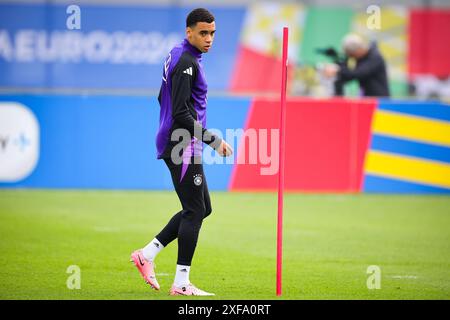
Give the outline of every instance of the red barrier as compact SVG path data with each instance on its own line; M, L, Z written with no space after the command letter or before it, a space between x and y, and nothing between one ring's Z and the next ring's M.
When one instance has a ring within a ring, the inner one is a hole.
M291 191L326 192L360 192L362 184L364 159L369 145L371 120L377 101L373 99L358 100L340 99L319 100L298 98L287 100L286 123L285 189ZM277 175L261 175L260 169L270 165L262 165L258 160L258 164L235 164L229 188L230 190L275 191L277 187ZM279 99L256 99L251 106L246 129L271 129L278 128L279 110ZM245 144L241 142L238 152L238 158L243 156Z

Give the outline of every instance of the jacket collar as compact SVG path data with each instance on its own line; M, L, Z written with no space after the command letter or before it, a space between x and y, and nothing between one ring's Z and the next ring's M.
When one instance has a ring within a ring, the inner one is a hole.
M183 47L187 49L192 55L198 59L200 59L202 56L202 52L198 49L192 45L191 45L187 39L184 39L183 43Z

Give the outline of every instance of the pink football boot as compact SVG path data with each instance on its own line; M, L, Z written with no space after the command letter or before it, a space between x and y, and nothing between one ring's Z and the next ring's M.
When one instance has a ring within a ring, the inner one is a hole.
M209 293L197 288L192 284L191 284L184 286L180 287L176 287L174 284L170 290L169 295L176 296L176 295L197 296L212 296L216 295L213 293Z
M145 281L147 283L153 288L159 291L160 287L160 286L157 281L156 278L154 270L155 266L153 262L150 262L145 259L142 253L141 249L134 251L131 256L131 260L133 261L135 265L138 269Z

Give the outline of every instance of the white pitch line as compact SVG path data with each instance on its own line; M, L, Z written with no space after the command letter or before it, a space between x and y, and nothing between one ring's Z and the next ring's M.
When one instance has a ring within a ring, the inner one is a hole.
M391 276L391 278L398 279L416 279L419 277L412 275L394 275L396 276Z

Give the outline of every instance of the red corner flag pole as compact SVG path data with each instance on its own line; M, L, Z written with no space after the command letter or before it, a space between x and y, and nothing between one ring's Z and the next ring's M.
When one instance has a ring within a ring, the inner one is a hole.
M282 292L282 238L283 216L283 200L284 178L284 159L285 141L284 137L286 117L285 118L286 108L286 97L288 53L288 27L283 27L283 40L282 63L282 72L281 95L281 107L279 143L279 164L278 197L278 210L277 233L277 271L276 292L277 296L281 296Z

